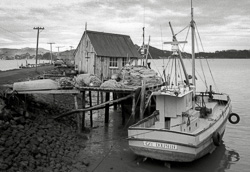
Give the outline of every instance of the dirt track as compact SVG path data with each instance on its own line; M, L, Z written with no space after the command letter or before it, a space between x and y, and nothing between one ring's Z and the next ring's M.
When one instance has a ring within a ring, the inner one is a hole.
M11 84L15 82L26 80L28 80L30 78L34 78L41 74L42 74L46 71L51 70L55 67L51 66L39 66L41 67L37 67L37 71L36 72L36 68L31 68L17 69L5 71L0 71L0 85L7 84Z

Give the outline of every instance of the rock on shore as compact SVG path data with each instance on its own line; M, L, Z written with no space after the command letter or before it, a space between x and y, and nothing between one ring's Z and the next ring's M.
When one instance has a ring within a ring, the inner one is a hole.
M73 120L60 121L56 121L50 118L52 113L60 113L60 108L50 108L49 105L43 104L30 100L29 102L30 106L29 111L25 113L23 108L19 107L15 107L7 105L5 101L0 98L0 156L0 171L44 171L48 172L65 171L86 171L87 167L89 163L87 159L80 159L77 157L84 157L84 151L79 151L85 149L84 144L87 137L83 138L77 137L75 126ZM14 108L18 110L13 110Z

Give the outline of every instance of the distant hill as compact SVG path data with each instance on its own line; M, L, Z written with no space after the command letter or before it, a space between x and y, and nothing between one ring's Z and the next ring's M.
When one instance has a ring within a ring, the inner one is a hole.
M59 56L56 58L65 60L67 59L68 60L74 60L74 55L73 54L75 50L76 49L71 49L73 50L67 50L59 53Z
M197 53L197 57L212 58L232 58L241 59L250 58L250 50L225 50L221 51L217 51L213 53L211 52L203 52Z
M28 47L20 49L4 48L0 48L0 59L6 60L19 59L31 59L35 58L36 52L36 48L31 48ZM57 52L53 52L53 60L57 59L67 59L74 60L73 52L75 51L73 48L72 50L62 51L64 52L59 52L59 56ZM51 58L50 51L43 48L39 48L38 51L38 58L41 59L45 59L50 60Z
M24 54L29 53L31 56L36 54L36 48L32 48L26 47L27 48L18 49L2 48L0 48L0 55L5 55L10 57L14 57L16 55ZM38 50L38 54L43 54L47 52L48 52L50 51L43 48L39 48Z
M224 59L229 58L241 59L244 58L250 58L250 50L222 50L224 51L208 52L204 52L196 53L196 58L226 58ZM147 57L150 59L152 55L153 60L154 59L168 58L172 53L171 51L161 50L157 48L150 46L149 47L149 51L151 56ZM182 52L183 59L184 58L191 58L191 54L190 53ZM135 45L138 51L139 51L140 47L137 45Z
M148 58L151 59L151 58L154 59L164 59L162 58L166 59L168 58L172 55L172 51L163 50L156 48L152 46L149 46L149 52L150 54ZM190 54L183 52L182 54L183 58L190 58L191 56ZM137 45L135 45L137 50L140 51L140 47Z

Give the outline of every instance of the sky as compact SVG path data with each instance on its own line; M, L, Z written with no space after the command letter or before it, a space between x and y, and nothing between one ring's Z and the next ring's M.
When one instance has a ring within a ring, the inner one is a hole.
M150 38L150 45L165 50L171 50L171 46L161 44L164 42L168 42L172 40L172 34L169 25L170 21L174 31L177 34L177 40L182 41L187 40L189 44L185 46L184 52L191 52L190 43L191 41L189 27L191 17L191 0L0 0L0 48L13 48L36 47L37 31L33 27L45 27L39 35L39 47L50 50L49 42L54 42L53 47L53 51L58 51L58 46L60 51L70 50L70 46L76 48L85 29L85 22L88 30L129 35L134 43L141 46L143 41L142 34L142 28L145 27L145 42L148 43ZM193 0L194 18L197 28L196 39L198 43L201 37L202 45L195 46L197 51L213 52L219 50L227 50L231 49L242 50L246 49L250 51L250 0Z

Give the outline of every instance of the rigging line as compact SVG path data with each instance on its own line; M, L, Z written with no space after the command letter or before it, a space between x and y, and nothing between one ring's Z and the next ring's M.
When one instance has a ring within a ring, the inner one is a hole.
M216 91L220 92L219 91L219 90L216 83L214 78L209 64L207 58L205 58L206 60L206 62L210 72L210 74L214 83ZM200 42L203 50L203 52L205 52L204 49L201 39L198 29L197 25L196 24L195 22L195 27L197 31Z
M160 74L161 78L162 76L159 70L157 69L159 68L156 68L157 72ZM150 52L147 53L150 55L151 59L153 59ZM154 65L156 66L154 61L150 61L153 62Z
M166 75L166 70L170 62L170 58L171 56L168 57L168 62L166 66L163 71L163 73L164 71ZM168 69L169 69L169 68L168 67ZM169 72L168 71L168 73L169 73Z
M126 128L132 116L132 114L131 114L127 122L124 127L125 128ZM141 96L138 96L137 100L135 104L135 108L136 107L139 101ZM139 95L141 95L142 90L141 88Z
M205 82L202 78L201 76L197 70L196 68L195 71L195 72L199 77L204 84L205 84ZM189 63L192 64L191 59L188 59Z
M102 159L92 171L93 172L97 169L108 156L117 143L114 143L110 148L109 150ZM144 134L154 132L154 130L150 131L149 131L142 133L136 134L129 137L130 138L135 137L133 136L138 136ZM119 139L115 139L117 140L121 140L126 139L127 141L127 138L121 138ZM109 141L116 140L114 139L110 140L107 141Z
M183 31L191 25L189 23L186 27L174 35L176 36Z
M167 59L168 61L166 66L164 67L163 65L163 69L161 77L164 76L164 72L166 75L166 68L167 68L170 61L170 57L171 57L170 55ZM163 79L164 79L164 78L163 77Z
M103 158L92 171L93 172L100 166L103 161L107 158L109 154L112 150L115 145L114 143L109 150L105 155Z
M182 77L182 71L184 73L184 71L181 70L180 59L178 61L179 72L180 72L181 81L184 81ZM185 74L183 74L184 76ZM181 51L180 52L181 53ZM179 46L179 45L178 45ZM178 48L179 48L179 47ZM180 55L179 56L180 56Z
M204 71L204 70L201 58L199 60L201 67L202 73L204 78L206 90L208 90L208 88L206 78ZM196 32L194 36L195 38L196 44L198 52L200 52L197 38L196 34Z
M189 26L185 40L186 42L187 40L191 26L189 23ZM184 44L182 50L183 52L186 44Z
M181 81L183 81L182 74L181 70L182 72L180 65L180 60L178 60L177 65L178 65L179 73L177 71L178 76L180 73Z
M210 73L211 76L214 83L215 88L218 93L219 91L219 90L216 83L211 70L209 63L207 59L208 58L204 58L206 59L206 62L208 66Z
M168 63L167 64L164 68L163 70L167 70L166 69L170 61L170 59L171 55L166 59L168 59Z
M181 81L183 81L182 73L183 71L181 69L180 60L178 60L178 65L180 73Z

